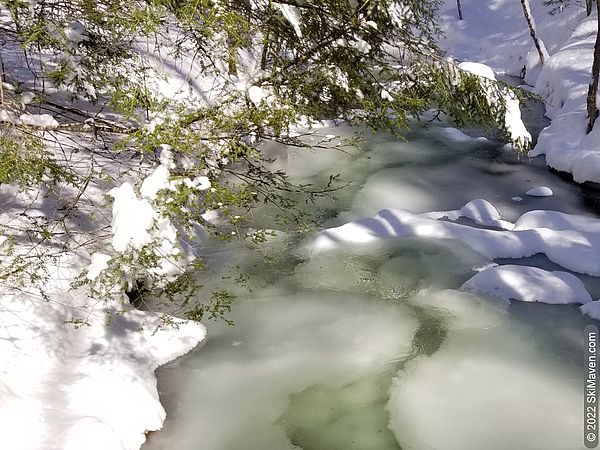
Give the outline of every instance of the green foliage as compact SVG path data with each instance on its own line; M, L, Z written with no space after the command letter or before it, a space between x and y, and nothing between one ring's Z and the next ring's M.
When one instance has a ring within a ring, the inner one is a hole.
M15 30L26 52L35 52L43 61L38 75L79 101L86 100L117 117L107 125L111 136L101 142L116 153L135 154L144 164L153 160L160 145L171 145L179 163L170 173L174 188L161 191L153 205L162 218L168 218L181 232L191 234L197 223L223 239L245 238L259 243L269 236L265 230L249 230L245 218L258 203L270 204L278 211L271 228L292 227L303 230L318 224L306 205L345 186L334 173L325 186L294 185L282 171L273 171L260 146L269 141L296 147L311 147L289 131L302 120L341 120L397 133L432 107L452 115L458 124L494 125L502 131L507 87L461 72L441 58L436 43L440 33L435 17L441 0L286 0L281 2L238 0L149 0L143 1L47 0L40 2L2 1L11 14ZM200 287L195 278L199 269L181 258L182 273L174 279L157 275L161 263L160 242L154 242L140 249L113 256L105 273L93 284L81 278L77 285L90 284L92 295L102 297L137 284L184 306L183 314L190 319L224 317L231 306L232 295L220 291L196 303L195 296ZM83 179L72 174L71 168L57 164L38 133L0 133L0 182L34 185L50 180L84 184ZM211 100L202 102L171 98L162 92L155 60L166 58L174 68L185 67L192 59L200 72L186 74L185 80L191 87L203 77L212 78ZM198 176L209 177L212 189L198 190L185 183ZM219 224L210 223L202 217L209 210L218 210L221 216ZM291 23L282 7L292 8L300 22ZM112 179L113 173L94 173L98 180ZM103 131L94 125L95 137ZM251 88L262 95L251 95Z

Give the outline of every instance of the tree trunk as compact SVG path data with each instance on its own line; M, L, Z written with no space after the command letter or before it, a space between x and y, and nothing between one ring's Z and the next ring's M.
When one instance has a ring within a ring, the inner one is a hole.
M600 0L596 0L598 19L598 27L594 50L594 55L592 69L592 78L589 87L587 97L587 112L589 121L588 124L588 133L592 131L595 121L598 116L597 101L598 84L600 73Z
M586 13L588 17L590 15L592 10L593 0L586 0Z
M459 20L463 20L462 9L461 4L461 0L457 0L457 8L458 12Z
M530 33L534 42L536 48L538 52L541 64L544 65L546 60L550 57L543 42L537 35L536 30L536 25L530 9L529 0L520 0L523 11L523 13L528 25Z

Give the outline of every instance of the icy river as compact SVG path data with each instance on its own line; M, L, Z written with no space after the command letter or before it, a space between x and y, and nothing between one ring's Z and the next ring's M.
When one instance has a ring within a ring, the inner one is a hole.
M230 317L235 325L209 321L207 341L191 353L157 370L160 394L168 414L164 429L151 435L143 450L352 450L432 449L439 450L570 450L583 449L583 328L594 320L582 314L578 304L509 301L461 290L462 284L494 262L501 265L525 265L550 270L567 270L543 254L518 259L490 258L475 250L470 239L457 240L423 235L380 239L364 244L339 242L317 252L314 237L280 231L260 247L231 243L213 246L206 256L210 269L205 273L207 288L221 289L224 283L239 295ZM442 123L406 132L406 142L387 134L368 135L358 150L312 152L296 149L276 164L288 171L296 183L324 183L333 174L353 184L336 194L337 200L320 200L314 207L328 228L374 215L383 208L403 209L416 214L459 209L473 199L486 199L511 223L530 210L552 210L597 219L578 187L549 172L542 161L520 159L496 141L470 138ZM572 272L582 281L594 300L600 298L599 278ZM548 186L555 194L549 197L531 197L524 193L537 186ZM499 228L460 217L456 219L470 230ZM324 129L319 135L347 133L345 129ZM255 223L273 211L256 211Z

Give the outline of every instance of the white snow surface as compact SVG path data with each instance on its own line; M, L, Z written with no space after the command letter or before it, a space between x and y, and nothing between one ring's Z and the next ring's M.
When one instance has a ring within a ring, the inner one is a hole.
M443 28L446 34L440 45L447 51L447 56L462 60L473 61L490 66L495 72L518 76L525 75L525 81L534 87L533 92L540 95L546 102L546 114L552 120L551 124L540 133L537 143L529 156L545 155L547 164L557 170L571 173L577 182L600 182L600 125L596 125L591 132L587 134L586 95L590 78L597 24L596 8L587 18L583 7L571 6L553 15L548 14L549 9L540 2L531 2L532 12L539 36L543 41L550 56L542 68L519 3L511 0L498 0L491 2L483 2L476 0L463 0L464 21L458 21L456 14L456 1L447 0L441 10Z
M104 269L108 268L108 264L112 256L97 252L93 254L92 253L90 265L88 267L88 272L86 276L88 280L95 280L100 274Z
M120 187L112 188L108 193L114 198L113 209L113 218L112 225L113 237L112 244L115 251L120 252L126 251L129 246L138 249L151 242L152 237L149 231L157 217L155 211L147 199L138 199L133 187L130 183L124 183ZM150 189L145 190L149 193Z
M0 293L0 352L3 362L0 371L0 421L3 430L0 436L0 448L15 450L43 449L48 450L105 450L112 449L137 450L145 440L145 431L161 429L166 414L159 401L154 370L159 366L189 351L205 336L205 328L200 324L179 322L176 327L159 328L160 318L158 314L130 309L125 298L117 298L106 303L99 303L82 294L69 291L69 284L79 272L80 262L60 260L55 264L50 283L45 286L48 300L36 293L3 289ZM83 318L89 323L76 330L74 325L64 322L73 318ZM108 324L104 310L115 311L125 309L124 315L118 315ZM97 255L93 260L105 259Z
M583 304L593 301L582 282L575 275L562 271L548 271L534 267L511 265L503 265L489 268L480 272L463 284L460 289L477 294L485 294L507 300L516 300L530 302L540 302L552 304L559 304L578 303Z
M596 300L598 301L593 301L585 304L580 307L581 312L584 314L597 320L600 320L600 300Z
M548 187L544 186L540 186L527 190L526 195L537 197L548 197L553 195L553 191Z
M59 123L55 118L48 114L24 114L19 117L20 122L27 125L33 126L45 129L55 129L59 127Z
M427 213L420 215L402 209L382 209L375 217L352 221L341 226L327 229L317 234L311 245L312 251L324 251L348 244L366 244L383 239L413 236L440 239L453 239L461 241L474 250L489 259L506 258L515 259L529 257L539 253L544 254L552 261L568 270L594 276L600 276L600 259L599 255L600 243L600 220L552 211L533 211L522 215L515 224L502 220L499 214L491 204L480 198L469 203L459 210ZM485 225L502 226L503 230L493 230L438 220L443 218L456 219L461 216L472 218L474 222Z

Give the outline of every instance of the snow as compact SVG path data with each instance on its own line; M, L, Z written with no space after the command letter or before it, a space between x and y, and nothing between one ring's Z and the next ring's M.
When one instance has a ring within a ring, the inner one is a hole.
M483 137L479 137L475 138L468 135L461 130L451 127L439 127L436 131L446 139L456 142L461 143L474 142L478 142L487 141L487 138Z
M248 95L251 102L257 107L259 107L264 99L268 96L267 92L262 88L258 86L251 86L248 90Z
M597 320L600 320L600 301L596 301L590 302L585 304L580 307L581 312L586 315Z
M382 99L384 100L393 101L393 98L390 93L386 89L382 89L381 94L380 94Z
M562 213L547 214L543 227L532 227L537 213L529 218L526 214L511 227L508 222L498 222L497 216L487 203L478 201L466 205L458 211L429 213L418 215L406 210L395 209L382 209L375 217L353 221L337 227L327 229L317 234L309 247L315 252L327 251L348 244L368 244L384 239L413 236L441 239L455 239L463 242L475 251L489 259L504 258L518 259L543 253L552 261L568 270L594 276L600 276L600 260L597 255L600 247L600 234L597 230L600 219L577 217ZM509 229L499 230L482 229L460 224L435 220L444 217L456 217L463 213L474 216L478 221L505 225ZM592 223L591 229L583 229L581 224Z
M0 375L2 404L0 415L3 431L0 441L2 448L14 450L36 449L59 450L103 450L112 449L137 450L145 440L145 431L161 429L165 414L158 398L154 369L188 351L204 338L205 332L203 325L182 322L176 327L160 328L161 318L155 313L130 310L108 322L103 311L127 308L122 300L94 306L97 302L82 295L68 293L64 288L54 291L46 301L38 295L23 293L16 295L3 290L0 311L0 353L4 356ZM78 329L63 320L83 315L88 324Z
M548 14L549 8L540 2L531 3L531 7L538 33L550 55L542 68L519 3L509 0L498 0L494 2L463 0L464 22L456 19L456 2L447 0L441 11L443 28L446 34L440 45L447 51L447 56L488 65L497 72L517 76L525 75L525 81L534 87L533 91L545 100L547 116L552 120L551 124L540 133L536 146L530 151L530 156L546 155L546 164L557 170L571 173L576 182L600 182L600 135L599 126L595 126L591 133L587 134L586 95L590 78L597 24L597 14L595 10L586 18L584 9L571 6L553 15ZM514 101L507 121L516 136L523 133ZM484 74L484 69L474 65L474 70Z
M507 91L504 95L504 100L506 104L505 121L505 126L511 140L519 145L528 145L532 140L531 134L528 131L521 117L520 102L514 93ZM458 64L459 69L466 71L485 79L496 80L495 72L487 65L480 63L468 61ZM489 99L490 102L494 101L494 96L490 94Z
M150 203L147 199L138 199L133 187L130 183L124 183L119 187L114 188L109 191L109 195L114 198L113 209L112 229L113 235L112 244L115 251L120 252L125 252L129 246L139 250L142 246L151 242L151 236L149 232L156 218L156 213Z
M207 176L198 176L192 180L192 182L196 189L197 189L201 191L209 189L211 187L211 183Z
M48 114L24 114L19 117L20 122L26 125L33 126L45 129L55 129L59 127L59 123L55 118Z
M592 298L581 281L570 273L562 271L548 271L533 267L509 265L503 265L490 268L480 272L463 284L461 289L470 292L481 294L486 294L508 300L516 300L528 302L540 302L552 304L585 303L591 302Z
M537 197L548 197L553 195L553 191L548 187L544 186L540 186L531 189L526 192L526 195Z
M483 78L486 78L492 80L497 80L494 71L488 66L484 64L480 63L467 61L468 62L463 62L458 65L459 69L463 70Z
M23 105L27 105L32 103L35 99L36 96L35 93L29 92L23 92L21 95L21 101Z
M289 4L275 3L279 8L285 18L292 26L298 38L302 38L302 32L300 27L301 19L300 9L297 7Z
M496 227L506 229L512 229L515 225L502 219L500 213L491 203L483 199L475 199L458 210L442 212L434 212L426 214L423 214L423 217L428 217L434 219L443 219L445 218L452 221L455 221L462 217L470 219L479 224L492 227Z
M161 164L146 178L145 178L140 188L141 195L146 198L152 200L156 199L156 197L159 191L168 187L170 174L169 169L165 165Z
M77 21L72 21L68 26L64 28L65 37L74 44L78 44L88 39L86 35L85 37L86 27L81 22Z
M108 263L111 258L111 256L98 252L91 255L91 261L88 267L87 274L86 276L88 280L95 280L100 274L104 270L108 267Z

